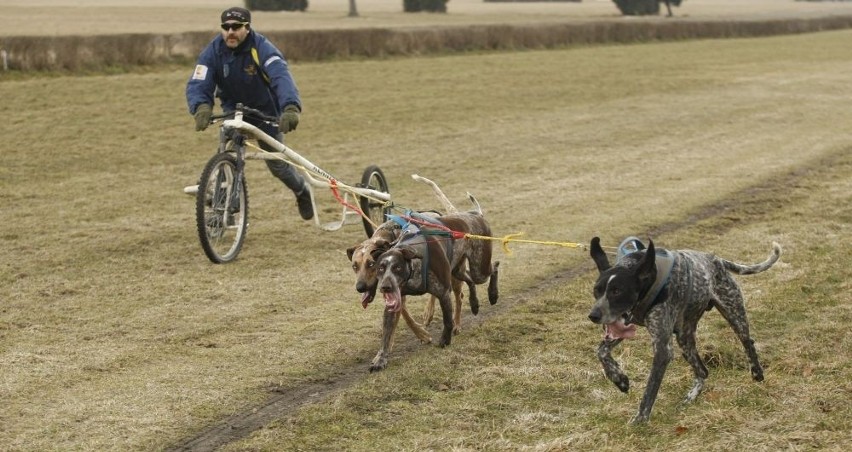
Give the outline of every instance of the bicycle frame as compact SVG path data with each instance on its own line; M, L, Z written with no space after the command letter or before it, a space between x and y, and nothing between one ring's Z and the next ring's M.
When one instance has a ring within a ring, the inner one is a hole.
M232 119L223 120L221 133L225 134L229 130L237 130L267 144L278 152L268 152L263 150L256 152L245 152L245 142L238 146L242 158L249 160L282 160L290 164L304 175L306 180L311 186L319 188L330 188L334 186L344 191L344 204L349 202L349 193L386 202L390 202L390 194L363 187L352 186L341 182L329 173L287 146L267 134L257 127L243 120L243 112L238 110ZM351 215L360 217L360 214L344 205L342 216L340 221L325 224L321 224L314 196L313 190L311 190L311 200L314 212L314 223L323 229L329 231L337 230L347 223L347 217ZM225 140L221 139L219 152L225 152Z

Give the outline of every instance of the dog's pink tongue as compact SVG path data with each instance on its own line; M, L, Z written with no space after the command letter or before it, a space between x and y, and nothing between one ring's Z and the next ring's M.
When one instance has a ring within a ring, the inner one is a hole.
M361 294L361 302L363 309L366 309L371 301L372 300L372 296L370 292L368 291Z
M386 309L392 312L397 312L401 309L402 305L401 299L402 299L401 295L398 289L392 292L383 292L383 296L385 301Z
M605 325L605 339L609 340L624 339L629 339L635 336L637 328L635 324L625 325L623 318L618 320L618 321Z

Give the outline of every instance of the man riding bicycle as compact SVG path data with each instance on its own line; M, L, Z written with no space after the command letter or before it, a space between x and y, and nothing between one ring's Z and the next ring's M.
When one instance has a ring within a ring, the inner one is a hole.
M235 111L236 104L241 103L261 111L267 115L280 118L278 128L248 117L246 121L283 143L283 135L296 129L302 109L298 90L289 70L283 54L266 38L251 28L251 13L244 8L232 7L221 13L221 33L209 43L199 55L195 69L186 86L186 95L189 111L194 117L197 131L205 130L210 123L215 96L219 98L223 112ZM281 160L265 160L271 173L285 184L295 194L300 215L305 220L311 219L314 214L308 185L292 166ZM261 140L260 147L269 152L276 151Z

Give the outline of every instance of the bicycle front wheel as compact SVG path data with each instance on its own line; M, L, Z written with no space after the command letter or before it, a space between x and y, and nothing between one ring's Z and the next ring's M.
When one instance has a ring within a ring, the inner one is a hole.
M378 225L386 221L386 215L391 213L391 208L382 201L375 200L365 197L360 197L359 201L360 207L364 215L362 219L365 230L368 237L372 236L375 230L374 225ZM375 165L371 165L366 168L362 176L361 187L368 188L380 192L389 193L388 184L384 174L379 167Z
M248 192L244 176L237 178L237 158L229 153L219 153L212 157L206 165L200 177L196 199L196 217L198 234L202 248L209 259L215 263L225 263L234 260L240 252L247 230L248 222Z

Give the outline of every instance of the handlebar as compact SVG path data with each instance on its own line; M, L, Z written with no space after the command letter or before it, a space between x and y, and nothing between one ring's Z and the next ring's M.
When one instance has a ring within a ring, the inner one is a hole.
M235 110L217 115L211 116L210 123L214 123L219 120L234 118L237 112L241 112L245 116L246 116L261 120L271 125L277 125L278 118L266 114L256 109L246 106L241 103L238 103Z
M266 133L254 124L239 120L221 129L220 141L220 152L224 151L226 145L225 141L229 139L229 134L236 130L255 138L260 142L268 144L275 152L261 148L261 152L243 155L247 159L282 160L289 164L293 165L305 175L306 182L313 186L320 187L331 187L333 182L335 188L345 189L359 196L375 198L385 202L391 201L389 194L371 188L344 184L322 169L295 151ZM259 119L266 122L270 122L277 127L277 118L269 116L260 111L237 103L235 110L211 117L211 121L235 119L238 113Z

